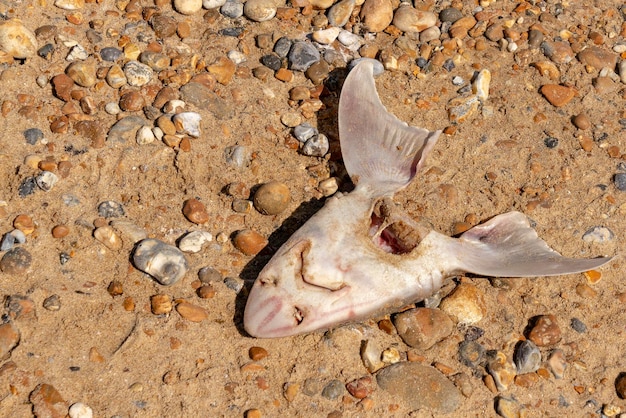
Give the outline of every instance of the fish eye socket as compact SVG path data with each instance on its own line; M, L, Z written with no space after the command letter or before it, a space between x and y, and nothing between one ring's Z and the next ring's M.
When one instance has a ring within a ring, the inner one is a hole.
M278 277L274 276L270 276L272 277L264 277L259 280L260 284L263 286L268 286L270 285L277 286L279 281Z

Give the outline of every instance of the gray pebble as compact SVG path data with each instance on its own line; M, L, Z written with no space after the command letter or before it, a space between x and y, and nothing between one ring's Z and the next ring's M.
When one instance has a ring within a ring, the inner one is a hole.
M382 63L380 61L369 58L359 58L351 61L348 66L349 70L350 70L356 66L356 65L362 61L367 60L371 61L373 64L373 72L374 76L378 76L384 72L384 67Z
M36 183L38 187L47 192L51 190L58 181L58 176L50 171L43 171L37 175L36 179Z
M37 185L35 177L28 177L23 180L22 181L18 189L18 192L19 196L23 198L31 194L33 194Z
M31 145L35 145L36 143L44 138L44 134L43 133L40 129L36 128L32 128L25 130L24 133L23 133L27 143Z
M135 60L131 60L124 65L124 73L127 79L128 84L132 86L142 86L148 83L151 79L154 73L152 69L147 65Z
M301 71L307 70L311 65L320 60L320 54L316 47L309 42L299 41L293 44L289 52L288 57L291 69Z
M531 340L524 340L516 346L514 354L514 362L516 366L518 374L532 373L539 369L541 362L541 354L539 349Z
M123 51L117 48L113 47L105 47L100 50L100 56L103 61L114 62L121 58L123 55Z
M230 277L226 277L223 281L227 288L231 289L237 293L243 288L243 280L242 280L238 278Z
M450 7L450 8L443 9L439 14L439 18L442 22L446 22L453 23L462 18L463 16L462 12L459 10L455 8Z
M37 53L41 58L46 59L50 59L54 50L54 45L50 43L48 43L41 47L37 52Z
M300 142L304 143L308 140L314 136L319 134L318 129L305 122L295 127L293 131L294 137Z
M286 58L291 48L293 43L292 42L289 38L285 37L281 37L275 43L273 51L281 58Z
M304 382L302 392L306 395L312 397L318 395L322 389L322 381L317 378L307 378Z
M209 266L200 269L198 273L199 280L204 284L210 284L216 282L222 281L222 277L221 273L217 270Z
M242 16L244 11L244 5L236 0L231 1L227 1L222 5L220 9L220 13L229 18L236 19Z
M615 173L613 180L615 185L618 190L622 191L626 191L626 173L617 173L616 175Z
M112 125L107 134L107 141L114 141L125 142L132 139L134 140L137 129L149 123L143 118L138 116L132 115L123 118L119 120L113 125Z
M237 145L235 146L227 147L224 152L224 157L226 162L241 168L247 165L249 161L250 157L248 151L246 147L241 145Z
M344 394L345 388L344 384L340 381L335 379L331 381L323 388L322 392L322 396L330 400L334 400L338 398Z
M106 218L117 218L125 216L125 211L123 205L115 201L109 200L101 202L98 206L98 212L99 216Z
M80 200L75 196L70 194L63 194L62 197L63 202L65 205L70 207L79 205L80 204Z
M309 156L322 157L328 153L329 149L329 142L327 137L323 134L319 134L314 136L307 140L302 149L302 154Z
M275 71L279 70L282 66L282 62L280 58L276 55L272 54L268 54L261 57L261 63L265 66Z
M177 248L173 246L156 239L144 239L138 243L134 250L132 257L135 267L151 276L161 284L165 286L169 286L174 284L180 280L186 273L188 269L188 263L182 252Z
M10 233L5 233L0 242L0 251L7 251L14 247L15 241L15 237Z
M56 311L60 310L61 306L61 304L59 295L55 294L54 294L45 299L43 303L43 307L48 310L51 311Z
M570 325L572 329L579 333L584 333L588 330L586 324L579 319L575 317L571 319Z
M181 98L184 102L194 105L199 108L205 109L212 113L219 120L231 118L234 113L234 108L231 102L228 101L219 97L207 87L202 84L195 82L189 82L180 88Z
M461 362L469 367L476 368L484 361L485 357L485 348L481 344L474 340L466 340L459 345L459 355Z
M610 241L614 239L614 233L608 228L599 226L595 226L586 231L582 237L583 241L590 243L604 243Z
M223 36L234 37L238 37L245 31L245 27L228 27L230 28L225 28L218 31L218 34Z
M10 275L17 274L22 274L26 272L30 266L32 261L32 256L27 250L21 247L16 247L6 252L0 260L0 271L4 272Z

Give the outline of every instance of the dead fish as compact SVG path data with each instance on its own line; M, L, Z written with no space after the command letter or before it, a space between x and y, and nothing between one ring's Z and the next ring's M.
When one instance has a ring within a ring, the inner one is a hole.
M346 78L339 102L339 131L344 164L355 186L353 191L345 195L338 194L328 199L324 206L285 242L259 274L249 294L244 313L244 328L251 336L263 338L281 337L321 330L391 312L429 297L440 289L446 278L465 272L483 276L520 277L562 275L595 269L609 262L612 258L578 259L563 257L538 237L525 215L519 212L505 213L467 231L458 238L445 236L413 220L390 200L393 195L409 184L434 146L441 132L408 126L386 110L377 94L371 60L364 60L355 66Z

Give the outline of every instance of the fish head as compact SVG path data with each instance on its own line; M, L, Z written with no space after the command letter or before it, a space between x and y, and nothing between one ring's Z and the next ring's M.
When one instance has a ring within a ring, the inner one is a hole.
M353 296L355 289L344 281L345 274L334 262L324 263L316 262L311 250L312 242L308 239L303 239L292 245L286 244L269 262L262 270L250 291L244 313L244 327L247 333L254 337L265 338L285 337L326 328L355 319L356 314Z

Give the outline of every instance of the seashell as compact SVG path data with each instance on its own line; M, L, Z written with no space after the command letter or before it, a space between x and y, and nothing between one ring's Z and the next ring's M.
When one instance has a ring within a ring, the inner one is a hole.
M526 340L519 343L516 348L514 354L514 362L516 365L518 374L532 373L539 369L541 361L541 354L537 346L531 340Z
M183 112L177 114L173 116L172 120L176 128L177 132L181 132L189 135L197 139L201 134L200 125L201 119L202 121L201 115L195 112Z
M173 246L156 239L147 238L139 242L133 253L133 262L136 268L150 275L162 285L167 286L174 284L184 276L188 269L188 263L182 252L177 248Z
M42 190L46 191L50 191L58 181L58 177L53 173L49 171L42 171L36 178L36 183Z
M35 55L38 47L36 38L34 33L23 25L19 19L12 19L0 25L0 49L15 58L20 59L25 59Z
M94 232L94 238L103 244L108 248L112 250L119 250L122 246L122 242L118 235L117 235L112 227L107 225L97 228Z
M204 244L208 242L212 241L213 237L209 232L203 231L191 231L183 236L179 241L178 246L181 251L186 252L192 253L196 253L201 251Z

